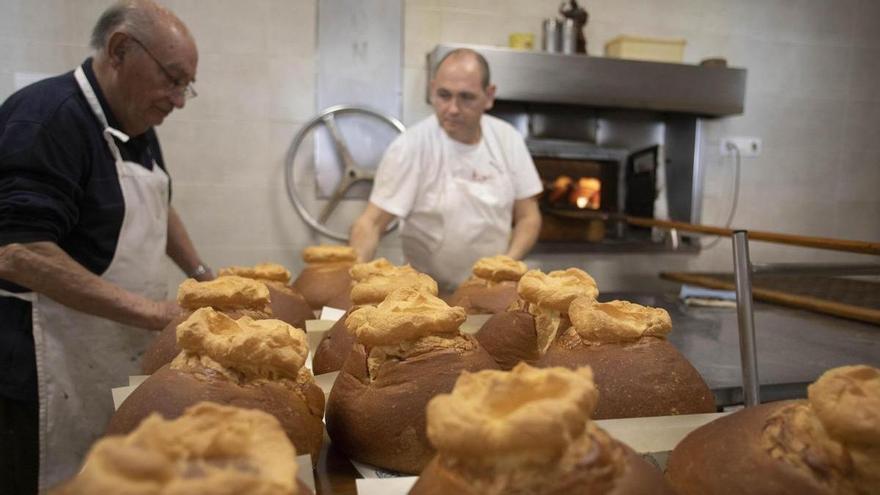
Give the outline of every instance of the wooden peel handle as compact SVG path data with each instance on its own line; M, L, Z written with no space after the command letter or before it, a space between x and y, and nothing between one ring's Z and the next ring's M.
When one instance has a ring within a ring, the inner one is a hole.
M805 236L752 230L748 230L748 237L750 241L761 241L837 251L841 251L864 254L880 255L880 243ZM658 227L678 230L684 232L690 232L731 237L735 231L731 229L674 221L653 219L640 217L626 216L625 221L630 224L647 227Z

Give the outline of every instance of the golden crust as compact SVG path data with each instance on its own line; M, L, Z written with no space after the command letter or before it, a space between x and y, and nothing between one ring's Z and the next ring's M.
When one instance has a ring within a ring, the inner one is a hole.
M318 246L311 246L304 249L302 253L302 258L307 264L322 263L355 262L358 256L353 248L349 246L333 245L320 245Z
M602 343L635 341L643 337L648 336L663 338L671 331L672 325L670 317L667 311L661 308L655 308L644 306L626 301L617 300L605 303L601 303L590 297L581 297L574 300L569 307L568 313L574 328L578 334L587 343Z
M591 371L587 366L573 370L565 368L538 369L520 362L511 372L487 370L474 373L464 373L459 377L451 394L437 395L427 406L427 435L439 453L456 457L505 458L513 457L534 462L552 461L562 456L572 440L583 434L599 397L593 382Z
M880 494L880 369L864 366L846 366L828 371L808 388L808 402L795 402L781 409L768 418L762 432L761 442L764 449L772 458L782 460L819 483L828 486L833 493L848 494Z
M375 259L369 262L357 263L350 268L349 273L352 279L357 282L362 280L372 275L396 268L396 267L384 257Z
M236 276L224 276L211 281L199 282L193 279L188 279L179 285L177 298L178 304L185 309L194 310L205 307L212 307L219 310L228 310L241 309L259 311L269 314L270 294L266 285L253 279Z
M350 297L353 304L359 305L380 303L394 290L407 287L436 296L438 292L437 283L429 276L419 272L409 266L409 264L401 267L392 266L383 270L368 274L355 283L351 290Z
M274 263L260 263L252 267L246 266L231 266L223 268L219 271L219 276L222 277L231 275L263 281L273 281L285 284L289 283L291 278L291 272L287 270L284 266Z
M528 268L524 262L516 260L506 255L496 255L498 256L485 257L478 260L473 266L472 270L475 276L487 280L495 282L508 281L518 281L526 272Z
M843 442L854 444L871 444L880 447L880 369L864 365L839 367L826 372L807 389L810 405L829 434Z
M346 326L355 336L358 342L370 346L383 346L392 345L433 335L444 335L453 336L458 334L458 328L466 319L465 309L458 307L450 307L442 300L430 294L408 287L395 290L377 306L365 306L355 310L347 317Z
M270 379L279 378L295 379L308 354L308 347L305 333L279 320L255 320L244 316L237 321L210 308L203 308L198 310L177 327L177 343L187 356L205 356L226 368L232 369L251 379L264 378Z
M567 312L570 304L575 298L586 296L595 299L598 295L598 290L595 280L585 272L576 268L555 271L545 274L539 270L530 270L523 275L518 284L518 294L524 300L543 309L551 309L563 313Z
M298 492L296 481L297 472L296 451L276 418L262 411L232 407L206 402L201 402L187 409L181 417L166 421L157 412L150 415L136 429L126 436L112 436L101 439L91 449L81 472L65 488L65 493L124 493L150 495L247 493L265 495L294 495Z

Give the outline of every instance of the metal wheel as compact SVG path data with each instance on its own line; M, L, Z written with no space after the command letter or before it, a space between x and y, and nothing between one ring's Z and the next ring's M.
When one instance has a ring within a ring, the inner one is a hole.
M398 119L368 108L348 105L336 105L328 108L312 119L298 132L293 141L287 155L285 170L286 185L289 198L304 221L320 233L339 241L349 241L348 232L340 233L331 230L324 225L353 183L366 181L372 182L375 175L374 170L362 167L355 160L336 123L336 116L344 114L358 114L372 117L402 133L406 128ZM297 152L310 131L320 126L325 126L330 136L335 153L343 168L341 178L327 203L316 218L308 211L298 193L295 170ZM396 228L398 221L394 220L386 229L386 233Z

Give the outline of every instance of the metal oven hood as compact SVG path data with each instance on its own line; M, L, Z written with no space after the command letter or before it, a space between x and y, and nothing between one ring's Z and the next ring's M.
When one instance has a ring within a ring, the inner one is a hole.
M448 51L463 47L475 49L486 58L491 68L493 81L498 87L496 98L500 100L540 103L563 104L670 112L713 117L741 114L744 108L746 69L637 61L610 58L516 50L491 46L455 44L439 44L427 55L429 72Z

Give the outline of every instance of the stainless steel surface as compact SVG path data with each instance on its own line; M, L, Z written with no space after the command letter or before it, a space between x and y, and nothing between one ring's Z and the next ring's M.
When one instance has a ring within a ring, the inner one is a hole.
M572 55L577 52L578 24L572 19L563 19L560 37L561 52L564 54Z
M745 92L746 70L737 68L704 67L692 65L636 61L579 55L575 56L540 52L526 52L492 46L449 44L440 44L428 56L428 69L432 68L443 55L456 48L467 47L477 50L486 58L491 67L493 79L498 88L496 97L501 100L571 104L590 106L651 110L713 116L735 115L743 113Z
M880 332L876 326L802 310L755 302L753 306L756 328L757 360L761 397L765 401L806 397L806 385L816 380L823 372L838 366L864 364L880 367ZM695 367L715 394L720 406L742 404L742 384L738 346L739 339L736 310L732 308L702 307L688 306L677 298L679 285L669 283L669 292L655 293L631 292L610 292L600 294L599 299L605 301L619 299L666 309L672 318L673 329L667 338Z
M665 183L667 191L668 211L668 219L689 222L693 222L694 217L700 218L703 183L701 177L699 139L699 119L692 116L680 115L667 117L664 138L664 150L666 159L665 174Z
M317 20L315 69L317 73L315 88L315 108L319 110L338 105L353 105L366 106L384 114L399 118L402 114L403 75L403 21L404 9L402 0L323 0L316 3ZM349 149L360 158L361 165L366 166L378 163L387 145L396 135L374 126L374 122L354 117L349 117L337 123L346 137ZM322 129L314 134L314 161L316 197L320 199L330 198L342 178L333 137ZM370 189L362 184L357 184L345 194L345 199L367 199ZM352 215L348 207L343 207L338 214Z
M357 182L372 182L375 170L363 167L356 162L344 137L337 126L336 115L357 114L373 117L383 125L390 126L401 134L406 127L397 119L368 108L340 105L328 108L305 124L296 135L288 151L285 168L285 175L288 197L302 218L314 229L331 238L342 241L348 241L348 232L340 233L327 228L325 224L347 191ZM307 136L317 127L326 127L331 137L335 153L342 166L342 175L329 200L322 209L317 219L312 214L301 197L297 181L298 175L295 170L298 152ZM393 230L397 224L396 220L389 225L388 231Z
M866 264L817 263L761 263L763 264L752 264L753 273L761 273L787 275L818 275L841 276L880 275L880 263Z
M548 18L543 21L542 26L542 51L550 53L559 53L561 50L561 24L556 18ZM433 66L433 64L429 64L429 66Z
M759 385L753 309L751 272L747 231L736 231L733 235L734 270L737 300L737 314L744 397L746 406L748 407L760 404Z

